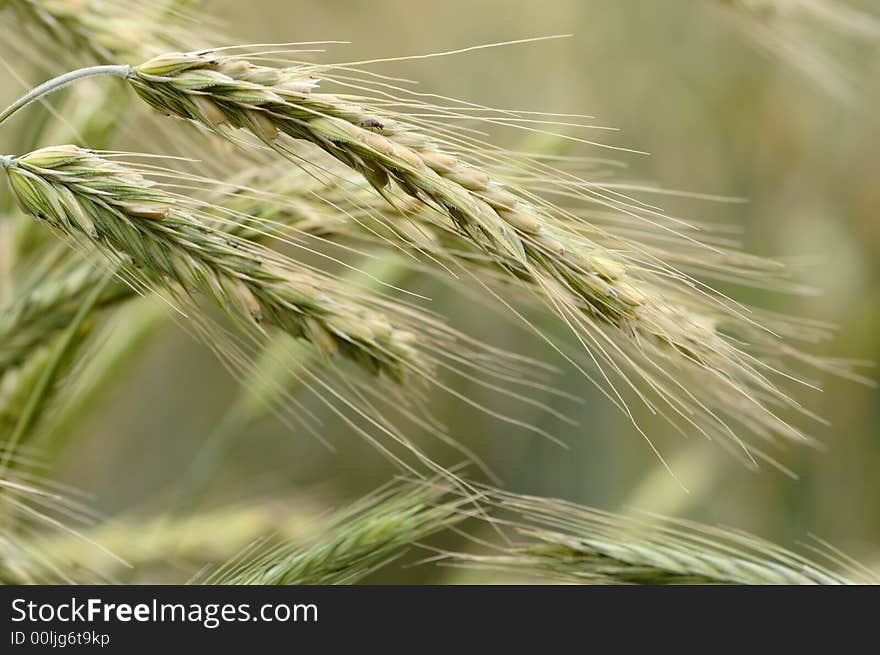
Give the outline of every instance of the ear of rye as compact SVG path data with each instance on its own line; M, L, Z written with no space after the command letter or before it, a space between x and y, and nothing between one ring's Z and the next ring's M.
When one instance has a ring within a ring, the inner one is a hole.
M634 239L620 239L618 251L605 248L587 235L602 233L550 203L542 203L530 189L503 184L488 168L469 163L460 153L387 109L370 109L368 99L319 93L310 67L266 68L241 58L202 53L168 53L134 68L128 80L145 101L163 113L191 120L217 131L226 126L246 130L284 156L291 157L287 139L309 142L364 176L380 194L390 197L390 186L433 209L440 229L454 232L513 276L529 280L537 294L565 321L608 383L617 377L653 410L684 426L726 442L753 463L759 458L775 461L755 445L738 439L734 425L772 441L779 438L807 441L806 437L777 412L802 410L779 383L792 376L774 365L780 355L805 364L827 366L783 344L739 307L654 256ZM610 201L600 187L583 182L572 188L625 216L630 211L627 201ZM723 265L734 275L753 276L753 272L732 263ZM623 395L612 385L613 396L624 406ZM699 262L700 246L695 246L690 255ZM559 192L570 188L566 179Z

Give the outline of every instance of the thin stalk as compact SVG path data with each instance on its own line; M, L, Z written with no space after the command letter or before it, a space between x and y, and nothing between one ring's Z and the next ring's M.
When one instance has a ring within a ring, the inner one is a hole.
M2 123L12 115L36 101L78 80L90 77L103 76L113 76L125 79L129 75L131 68L126 65L104 65L83 68L69 72L49 80L39 85L7 107L0 115L0 123Z
M225 460L233 445L251 423L250 418L243 412L233 409L225 413L196 456L183 479L183 486L172 514L175 519L190 512L195 501L209 485L215 473Z

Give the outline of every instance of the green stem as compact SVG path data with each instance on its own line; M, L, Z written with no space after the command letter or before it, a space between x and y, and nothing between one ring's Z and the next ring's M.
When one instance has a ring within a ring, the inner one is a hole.
M75 81L89 77L102 76L113 76L123 78L127 77L132 69L126 65L104 65L84 68L69 72L41 84L17 100L0 113L0 124L19 110Z
M243 412L233 410L226 413L208 438L190 466L172 514L177 517L185 515L191 510L194 502L208 486L217 470L223 463L236 441L251 423L249 416Z

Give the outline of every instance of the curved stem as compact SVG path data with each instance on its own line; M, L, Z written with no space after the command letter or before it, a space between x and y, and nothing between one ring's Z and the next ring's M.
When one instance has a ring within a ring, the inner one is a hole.
M113 76L123 78L128 76L131 69L126 65L104 65L84 68L72 71L47 81L36 87L13 103L0 113L0 124L19 110L69 84L80 79L97 76Z

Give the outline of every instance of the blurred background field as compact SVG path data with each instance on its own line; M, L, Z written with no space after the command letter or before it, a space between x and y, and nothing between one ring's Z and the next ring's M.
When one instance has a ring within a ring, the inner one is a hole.
M739 300L839 325L837 339L816 349L822 355L878 361L880 347L880 43L831 41L818 27L815 43L834 52L853 79L853 100L845 102L780 58L768 57L707 1L507 0L408 2L401 0L211 0L207 9L240 42L352 41L347 45L331 45L322 60L351 61L429 53L537 36L571 33L571 38L482 50L436 58L386 62L373 70L419 81L419 89L495 107L592 115L595 123L620 131L595 130L588 139L651 153L645 156L571 143L566 153L614 159L617 177L672 189L744 199L731 202L651 195L669 213L700 221L737 225L746 251L796 262L817 294L797 298L737 290ZM803 389L799 399L830 424L810 426L824 449L789 447L778 457L799 476L795 480L769 468L752 472L697 434L686 439L636 407L637 418L690 493L683 492L628 420L580 375L562 362L553 385L584 398L581 405L544 397L579 423L573 427L464 383L461 391L552 433L568 445L566 449L436 395L430 407L456 437L483 458L511 490L564 498L613 511L629 507L737 527L789 546L815 533L870 565L880 566L880 398L876 389L831 377L821 379L822 393ZM206 349L172 324L157 334L125 369L53 460L53 476L87 492L92 505L109 517L134 509L161 513L176 496L192 462L236 393L236 383ZM238 439L198 503L205 509L272 498L271 517L342 504L384 483L395 471L378 453L325 411L314 407L324 420L322 432L337 452L269 417ZM550 349L513 323L429 279L412 279L406 285L426 295L464 331L517 352L557 361ZM426 565L395 572L394 581L436 582L457 579L449 570ZM543 147L541 137L498 130L494 141L512 148ZM427 440L421 444L442 463L454 464L460 456ZM20 87L4 76L2 100L12 99ZM549 318L538 318L549 333L556 329Z

